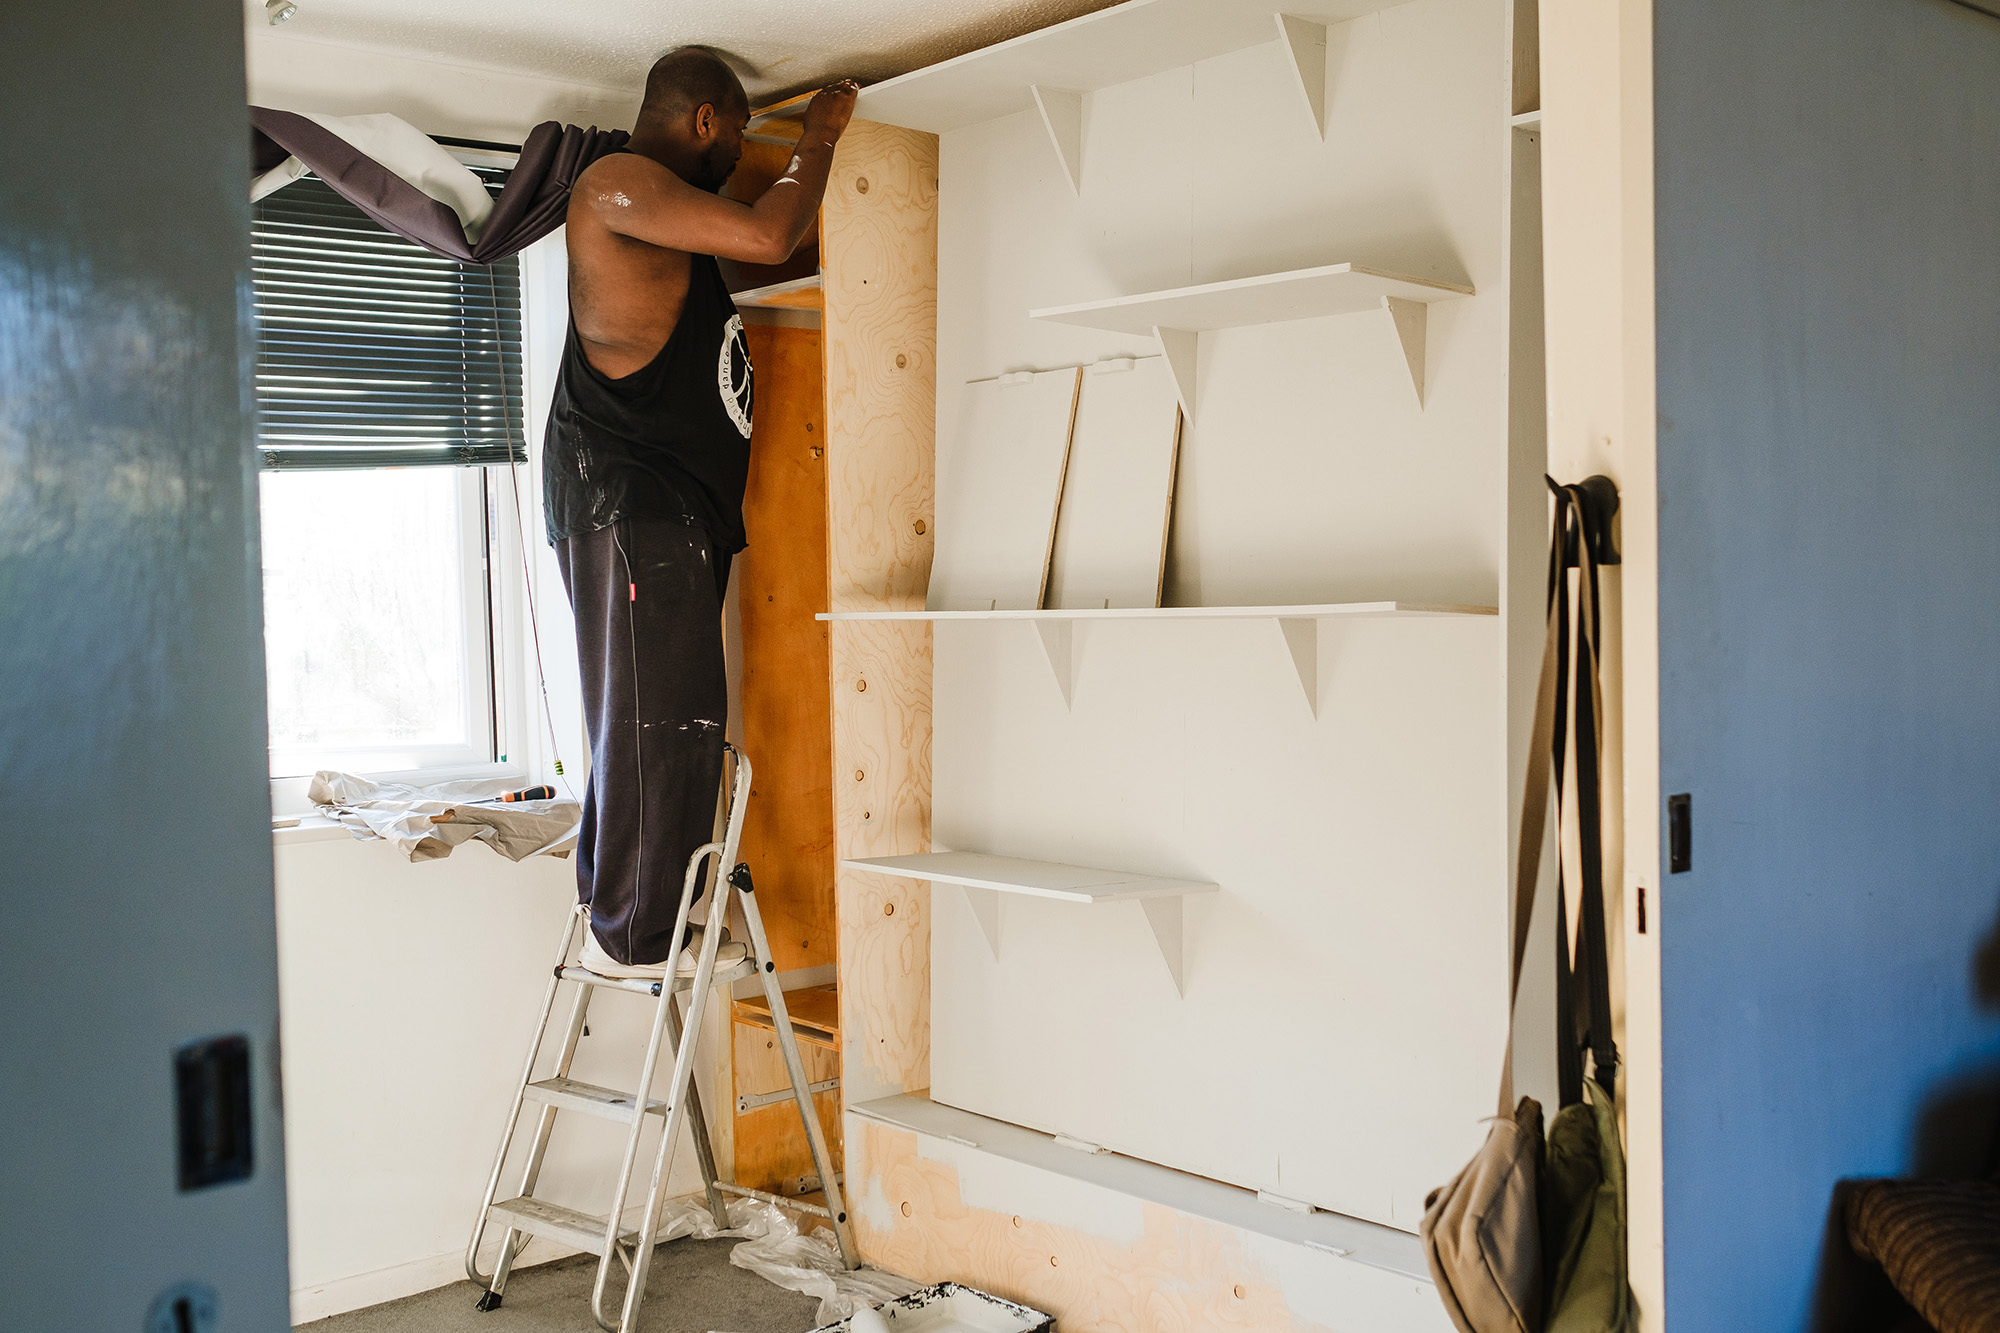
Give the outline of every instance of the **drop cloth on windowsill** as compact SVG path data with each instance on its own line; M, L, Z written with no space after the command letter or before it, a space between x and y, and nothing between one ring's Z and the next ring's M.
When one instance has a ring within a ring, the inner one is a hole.
M580 821L581 806L573 800L555 799L502 803L494 799L520 786L519 780L494 779L450 782L423 786L377 781L335 771L319 771L308 788L308 799L360 839L379 838L390 842L413 862L443 858L461 843L479 840L510 860L518 861L535 854L567 855L574 846Z

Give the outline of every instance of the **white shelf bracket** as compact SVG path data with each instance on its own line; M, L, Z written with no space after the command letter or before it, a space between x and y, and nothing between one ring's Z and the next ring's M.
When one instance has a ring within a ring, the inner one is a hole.
M1383 306L1389 317L1407 365L1419 408L1423 406L1425 383L1427 305L1423 302L1383 296Z
M1301 618L1280 618L1277 623L1282 633L1306 700L1314 718L1318 717L1318 649L1319 623L1317 619Z
M1184 971L1184 899L1178 895L1140 899L1139 903L1178 994L1185 998Z
M1326 106L1328 25L1311 19L1277 12L1274 18L1297 85L1304 96L1318 137L1324 139L1326 131Z
M1081 195L1081 152L1083 137L1083 93L1032 85L1031 90L1046 130L1075 193Z
M961 886L969 906L996 962L1000 958L1000 893L994 890L969 886Z
M1155 326L1153 331L1170 369L1184 416L1191 423L1195 418L1196 373L1198 364L1199 332Z
M1073 705L1074 652L1073 621L1066 620L1036 620L1034 624L1067 709Z

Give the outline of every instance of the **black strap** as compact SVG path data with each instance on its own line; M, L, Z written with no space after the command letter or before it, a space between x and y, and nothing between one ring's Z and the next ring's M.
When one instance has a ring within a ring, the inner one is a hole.
M1561 486L1549 481L1555 500L1548 594L1556 625L1557 695L1550 755L1558 801L1557 839L1560 848L1562 811L1573 806L1577 816L1580 914L1577 957L1570 956L1565 874L1558 852L1556 931L1558 1067L1560 1104L1569 1106L1582 1100L1583 1052L1591 1051L1594 1081L1613 1095L1619 1058L1612 1031L1607 938L1603 896L1599 718L1603 715L1600 678L1600 596L1597 572L1598 554L1610 548L1608 527L1617 492L1601 477L1580 485ZM1566 770L1572 729L1576 748L1574 784ZM1572 596L1567 570L1577 568L1577 588Z

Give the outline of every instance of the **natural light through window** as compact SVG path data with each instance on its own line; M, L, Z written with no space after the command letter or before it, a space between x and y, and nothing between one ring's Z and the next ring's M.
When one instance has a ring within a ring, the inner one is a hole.
M375 773L492 760L483 587L467 587L482 570L478 469L424 468L264 474L261 479L262 541L272 775L289 776L327 767Z

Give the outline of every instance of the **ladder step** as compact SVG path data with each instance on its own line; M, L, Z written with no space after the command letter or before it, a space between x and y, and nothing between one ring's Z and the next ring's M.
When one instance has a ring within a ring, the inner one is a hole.
M608 978L573 964L559 969L557 974L561 980L599 987L615 988L646 995L658 995L662 982L655 980L631 978ZM747 957L735 963L716 966L711 984L720 986L757 975L758 965L753 958ZM676 976L673 982L673 991L678 994L691 990L693 983L692 976Z
M511 1228L560 1241L576 1249L603 1257L608 1219L535 1198L525 1196L490 1205L489 1215L500 1219ZM628 1244L636 1241L638 1232L628 1228L621 1231L619 1239Z
M527 1085L523 1091L524 1099L554 1106L560 1109L578 1111L622 1124L631 1124L633 1117L634 1094L610 1089L562 1077L557 1077ZM663 1099L648 1103L647 1113L664 1116L670 1104Z

